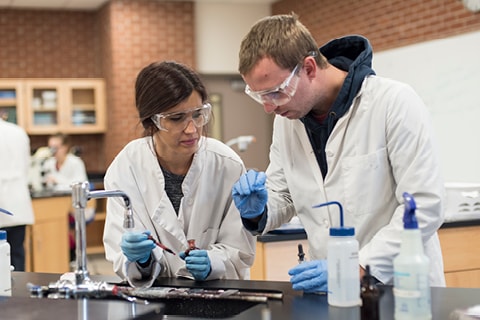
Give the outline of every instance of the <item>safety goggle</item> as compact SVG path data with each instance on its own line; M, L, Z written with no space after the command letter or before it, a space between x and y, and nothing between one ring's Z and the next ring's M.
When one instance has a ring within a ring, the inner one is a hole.
M282 84L274 88L260 91L252 91L247 84L245 88L245 93L256 101L261 104L270 104L278 106L283 105L287 103L291 100L295 93L298 85L299 79L298 74L302 68L304 59L309 56L317 57L317 51L311 51L296 65L288 77L284 80Z
M185 130L185 129L191 120L197 128L202 127L207 124L210 119L211 111L211 105L208 103L204 103L201 107L186 111L179 112L165 113L156 114L151 117L152 120L159 130L171 132L179 132Z

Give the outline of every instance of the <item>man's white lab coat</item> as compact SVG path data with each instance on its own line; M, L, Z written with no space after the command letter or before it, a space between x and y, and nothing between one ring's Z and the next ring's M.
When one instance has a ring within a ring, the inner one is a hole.
M330 201L339 201L343 206L345 225L355 227L355 233L360 245L359 259L362 266L369 264L373 275L383 283L393 283L393 259L399 253L401 232L403 228L403 191L413 195L417 204L416 214L422 234L426 254L431 258L431 286L444 286L443 261L437 230L443 222L444 199L445 193L438 156L428 112L423 103L409 86L371 75L365 79L361 89L348 112L339 119L330 136L325 149L328 166L327 177L323 178L303 123L299 120L290 120L277 116L275 120L269 167L266 172L269 191L268 218L264 234L288 221L297 213L308 235L310 259L326 259L326 247L330 226L339 226L339 208L335 206L312 209L313 205Z

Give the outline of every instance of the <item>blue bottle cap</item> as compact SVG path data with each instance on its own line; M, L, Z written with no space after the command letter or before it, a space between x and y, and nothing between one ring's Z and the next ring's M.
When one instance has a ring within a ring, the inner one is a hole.
M4 230L0 230L0 240L6 240L7 238L7 232Z
M354 228L352 227L333 227L329 229L329 232L330 236L354 236L355 234Z

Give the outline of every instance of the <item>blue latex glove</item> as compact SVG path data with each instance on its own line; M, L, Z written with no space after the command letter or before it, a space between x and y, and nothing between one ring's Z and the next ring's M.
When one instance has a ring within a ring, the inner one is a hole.
M129 261L143 263L147 262L150 257L152 250L156 247L153 241L147 238L150 234L149 230L145 232L126 232L122 235L121 248L123 253Z
M328 292L328 286L327 279L328 281L327 260L314 260L299 264L293 268L288 271L288 273L291 277L290 281L294 290L302 290L307 293L322 292Z
M264 172L258 172L250 169L248 172L241 176L239 180L234 185L232 189L232 197L237 208L240 212L242 218L247 219L253 219L259 217L264 212L268 197L268 193L265 186L266 176Z
M195 280L205 280L211 272L211 264L206 250L191 250L186 257L184 252L179 253L180 258L184 259L186 263L186 267L188 271L192 274Z

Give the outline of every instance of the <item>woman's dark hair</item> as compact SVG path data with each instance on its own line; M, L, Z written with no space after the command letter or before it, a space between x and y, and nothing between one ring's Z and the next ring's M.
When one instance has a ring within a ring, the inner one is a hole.
M158 129L150 118L155 114L166 112L187 99L194 91L198 92L204 104L207 100L207 92L197 73L187 66L183 64L172 61L164 61L150 64L141 70L137 77L135 85L135 101L140 121L144 129L144 136L149 136L154 134Z

